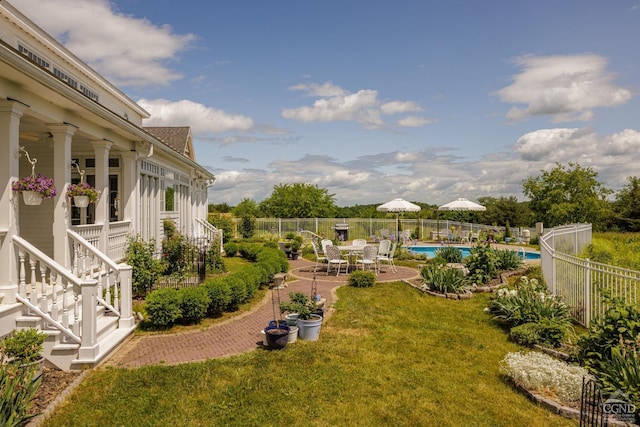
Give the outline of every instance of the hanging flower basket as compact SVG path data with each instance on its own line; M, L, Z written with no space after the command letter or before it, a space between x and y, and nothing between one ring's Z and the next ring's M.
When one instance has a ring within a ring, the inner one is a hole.
M99 195L98 191L87 183L82 182L77 184L71 184L68 188L66 193L67 197L73 198L73 202L75 206L82 208L86 208L90 203L95 203L98 199Z
M30 205L40 205L42 199L53 198L57 193L56 189L53 183L53 179L48 178L40 174L37 174L20 178L20 179L12 183L12 190L16 193L22 193L25 204Z
M22 194L25 205L35 206L41 204L43 197L40 193L33 191L23 191Z

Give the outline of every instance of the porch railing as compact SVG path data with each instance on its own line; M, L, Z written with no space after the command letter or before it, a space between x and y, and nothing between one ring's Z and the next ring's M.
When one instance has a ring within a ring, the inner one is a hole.
M95 279L97 283L96 296L97 302L108 310L128 323L132 316L131 300L132 296L131 275L131 267L125 264L117 264L73 230L67 230L71 255L72 272L79 278Z
M131 231L131 221L128 220L109 223L109 235L107 238L107 254L111 259L119 261L124 259L127 245L127 240ZM96 248L100 247L100 239L103 228L103 224L90 224L86 225L75 225L71 229Z
M607 308L602 291L606 290L612 297L618 297L628 303L639 303L638 294L640 286L640 271L633 270L591 261L576 256L585 246L591 242L591 224L575 224L570 226L557 227L546 232L540 239L542 271L548 288L552 293L562 296L571 309L574 320L587 327L593 318L604 314Z

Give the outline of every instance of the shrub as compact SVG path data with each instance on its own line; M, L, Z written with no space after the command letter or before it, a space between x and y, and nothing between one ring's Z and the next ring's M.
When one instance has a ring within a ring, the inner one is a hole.
M237 254L239 249L239 245L235 242L230 241L224 244L224 248L225 254L227 257L233 257Z
M356 270L349 275L348 280L348 285L359 288L371 287L375 284L376 277L374 273L370 271Z
M605 303L610 306L603 315L593 319L587 333L583 334L578 341L578 358L583 365L594 372L602 372L610 362L611 351L613 347L621 343L625 344L634 343L640 333L640 307L634 304L626 303L619 298L612 298L605 294Z
M0 364L0 425L10 427L16 427L26 425L27 421L38 414L29 414L31 403L39 387L42 380L42 376L34 377L37 368L24 369L12 364Z
M194 253L197 249L192 245L190 244L186 238L179 233L175 233L162 241L162 249L166 267L164 274L169 275L175 273L184 274L191 265Z
M223 278L215 278L217 279L212 279L206 282L203 286L207 291L210 299L208 310L209 315L217 316L223 313L229 306L231 302L231 290L228 284Z
M181 319L184 323L191 324L200 323L206 316L211 300L207 290L203 287L187 287L179 290Z
M157 279L161 275L165 268L163 260L155 258L155 241L153 240L146 242L141 239L139 235L128 239L127 247L125 255L126 263L132 267L132 289L135 296L140 297L144 297L151 290Z
M246 239L250 238L254 235L255 229L255 218L246 215L242 217L239 226L239 230L242 237Z
M617 346L612 348L609 357L610 362L602 367L603 369L597 374L598 380L602 388L603 393L607 395L611 395L622 390L627 395L629 402L635 405L636 421L640 413L640 357L638 354L638 344L637 342L630 346Z
M446 266L429 264L431 265L425 265L421 270L421 274L424 282L430 290L441 293L456 293L465 287L464 276L461 270L456 268L451 268Z
M497 270L515 270L521 267L524 262L520 255L517 251L508 249L496 249L494 251L496 258L496 266Z
M237 310L241 304L247 300L247 294L248 296L247 288L243 280L235 274L226 277L225 280L229 287L231 292L231 299L227 310L233 311Z
M15 330L12 335L4 338L0 344L0 349L6 361L14 362L19 365L34 362L42 358L43 344L46 338L45 334L34 328Z
M532 346L536 344L554 348L560 346L565 339L568 329L566 323L557 321L556 319L548 319L546 318L536 322L525 323L511 328L510 332L510 336L512 340L520 344L528 346Z
M315 299L311 299L301 292L289 292L290 301L284 301L280 303L280 313L297 313L299 314L298 318L304 320L310 319L312 314L317 308L316 301Z
M445 263L461 263L463 259L461 250L453 246L447 246L441 248L437 250L435 255L436 261L441 260Z
M227 271L227 269L223 259L221 255L220 249L219 242L215 242L215 243L211 245L207 253L206 261L207 265L207 272L212 274L219 273L223 273Z
M145 310L148 315L148 319L151 325L160 328L166 328L172 326L181 317L180 302L180 297L177 290L173 289L162 289L150 293L146 299Z
M588 373L582 368L559 360L540 352L519 352L507 354L500 364L501 371L506 374L518 385L530 391L548 393L555 395L564 403L578 402L581 398L582 380Z
M491 247L489 243L485 244L477 244L470 249L470 254L464 261L469 273L465 279L470 283L474 283L478 285L483 284L496 277L497 271L497 262L495 252Z
M247 259L248 261L255 262L257 259L260 253L263 249L261 245L255 244L250 244L244 243L239 246L240 257Z
M534 279L529 280L526 276L522 276L516 284L516 289L510 290L503 288L495 291L495 298L489 303L489 311L498 319L508 323L511 327L529 323L536 323L545 319L552 320L563 327L568 330L571 324L568 307L559 297L548 294L540 285L538 281Z

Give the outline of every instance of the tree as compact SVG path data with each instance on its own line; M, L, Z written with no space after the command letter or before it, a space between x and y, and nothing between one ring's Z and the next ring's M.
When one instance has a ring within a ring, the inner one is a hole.
M478 212L476 217L477 221L486 224L494 224L504 226L507 222L512 225L517 226L530 226L534 221L534 216L526 202L519 202L515 196L497 198L489 197L482 197L478 199L479 203L486 207L486 211Z
M251 217L259 217L260 215L258 204L252 199L245 198L233 209L233 213L235 217L242 217L246 216Z
M530 208L534 213L537 221L542 221L548 227L574 223L592 223L595 230L604 228L604 221L611 210L606 197L613 192L605 187L597 179L597 173L590 167L584 168L574 162L569 162L567 167L557 162L555 167L549 171L541 171L542 175L535 177L529 177L523 180L523 193L530 198Z
M329 194L327 189L322 189L315 185L299 182L292 184L283 184L274 186L271 196L261 202L259 206L260 210L269 217L290 218L304 218L325 217L329 218L334 217L336 208L333 194Z
M614 221L615 225L620 229L626 231L636 232L640 231L640 178L636 177L628 177L629 183L616 194L616 198L613 203Z

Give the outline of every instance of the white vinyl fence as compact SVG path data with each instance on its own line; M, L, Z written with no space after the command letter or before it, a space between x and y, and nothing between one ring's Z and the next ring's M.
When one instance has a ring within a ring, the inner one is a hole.
M298 232L304 230L310 231L320 236L332 239L337 237L336 225L342 226L346 225L348 240L356 238L363 238L369 240L374 240L387 233L389 237L395 238L397 230L410 230L413 236L418 240L434 240L433 236L440 230L440 235L447 235L453 226L457 231L482 232L491 232L497 234L504 234L504 227L489 226L448 220L420 219L404 219L400 217L395 219L373 218L295 218L291 219L277 218L256 218L254 236L259 237L265 237L274 236L283 237L290 232ZM526 228L512 227L511 232L513 236L519 237ZM536 236L535 229L527 229L532 239ZM239 219L233 220L236 225L235 236L238 237L237 227Z
M542 270L548 288L553 294L562 296L571 309L573 319L584 326L588 326L592 319L603 314L607 308L604 301L603 290L609 292L612 297L618 297L629 303L638 303L638 289L640 285L640 272L632 270L591 261L575 256L586 246L591 243L592 230L590 224L573 224L552 229L547 231L540 237L541 259Z

